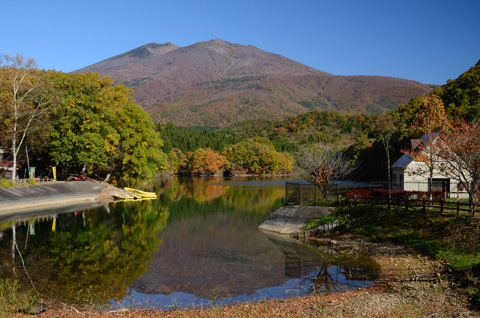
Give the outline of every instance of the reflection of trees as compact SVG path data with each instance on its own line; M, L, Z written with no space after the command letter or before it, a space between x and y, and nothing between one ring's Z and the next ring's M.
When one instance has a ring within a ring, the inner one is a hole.
M254 218L259 218L263 221L263 215L270 213L275 209L282 205L284 196L284 187L259 187L255 188L243 186L231 186L219 183L224 182L223 178L189 178L168 177L166 178L158 178L151 184L142 184L143 188L149 189L153 189L158 193L161 204L169 207L170 215L169 223L178 218L194 215L208 215L219 211L226 212L244 213L248 216Z
M128 287L148 269L152 252L159 247L158 232L165 227L169 210L156 208L150 201L114 204L109 213L102 209L92 210L85 212L58 215L56 222L56 232L52 232L52 222L36 223L36 235L29 238L26 250L19 244L27 268L37 289L43 294L68 303L81 305L96 304L107 304L110 299L121 300L126 296ZM27 226L17 226L17 241L26 241Z
M308 292L329 291L334 291L347 286L357 286L364 281L370 281L377 278L380 268L378 264L369 257L360 254L350 253L341 253L319 244L314 241L310 241L311 245L307 245L291 238L269 232L263 232L265 236L279 248L285 254L285 275L290 277L299 278L303 278L299 286L307 286Z
M345 285L358 286L359 282L364 281L371 281L377 278L377 269L369 268L364 268L357 266L352 266L332 265L324 263L319 266L317 273L313 278L308 278L305 280L311 280L311 286L308 292L316 293L325 291L329 292L336 291L340 291L340 287L344 287ZM343 274L344 279L339 276Z

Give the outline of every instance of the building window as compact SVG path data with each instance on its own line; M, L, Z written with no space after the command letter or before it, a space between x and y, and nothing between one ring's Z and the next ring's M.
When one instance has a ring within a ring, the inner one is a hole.
M432 179L431 188L432 191L439 191L443 192L448 196L449 196L450 190L450 179L434 179L436 178Z

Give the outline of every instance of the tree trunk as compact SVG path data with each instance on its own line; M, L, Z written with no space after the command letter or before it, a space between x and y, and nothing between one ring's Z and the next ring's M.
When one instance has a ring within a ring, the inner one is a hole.
M15 224L14 222L12 229L12 264L13 274L14 278L16 278L16 274L15 255L16 235L16 229Z
M388 193L389 205L391 201L392 190L391 179L391 175L390 158L389 152L387 149L387 164L388 182Z
M479 202L479 195L480 189L478 186L475 186L471 187L469 195L470 207L470 212L473 213L473 217L475 215L475 211L478 206Z
M13 134L12 149L13 158L12 175L12 181L16 182L15 181L16 177L17 157L16 140L16 133L17 135L16 128L16 123L15 121Z

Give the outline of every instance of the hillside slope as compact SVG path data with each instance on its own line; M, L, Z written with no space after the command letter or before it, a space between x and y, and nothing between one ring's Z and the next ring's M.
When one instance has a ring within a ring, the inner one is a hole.
M170 43L162 44L147 44L138 48L76 71L81 72L93 71L109 77L135 90L135 100L151 113L154 120L163 123L172 122L179 125L221 127L247 119L265 118L280 119L313 110L338 110L344 113L378 113L388 111L408 102L412 97L423 96L431 90L432 86L408 80L381 76L337 76L314 69L279 55L263 51L255 47L231 43L219 39L198 43L185 47L179 47Z

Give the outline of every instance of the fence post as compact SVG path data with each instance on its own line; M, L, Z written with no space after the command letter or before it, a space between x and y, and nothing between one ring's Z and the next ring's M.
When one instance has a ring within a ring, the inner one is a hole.
M457 200L457 218L459 215L460 207L458 198Z
M421 200L423 201L423 213L426 213L426 203L425 199Z
M357 197L358 196L354 195L354 206L357 206Z
M299 199L299 205L302 205L302 184L300 184Z
M440 209L440 213L443 214L443 208L444 202L442 199L440 202L440 207L441 205Z

